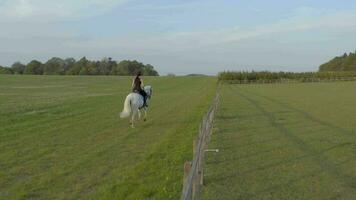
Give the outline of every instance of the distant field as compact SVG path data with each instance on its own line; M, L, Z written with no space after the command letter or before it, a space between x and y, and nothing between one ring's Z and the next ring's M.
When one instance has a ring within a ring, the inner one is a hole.
M152 85L154 91L147 122L138 123L135 129L130 129L128 120L120 120L118 115L122 108L124 99L130 90L131 78L125 77L37 76L0 76L0 199L179 199L182 186L182 167L184 162L192 158L192 142L196 135L199 122L215 95L216 79L207 77L171 77L145 78L145 83Z
M215 130L208 148L220 148L220 153L208 153L205 168L205 183L202 194L202 199L292 199L356 199L356 82L336 82L332 83L267 84L241 85L223 85L222 90L221 106L215 122Z

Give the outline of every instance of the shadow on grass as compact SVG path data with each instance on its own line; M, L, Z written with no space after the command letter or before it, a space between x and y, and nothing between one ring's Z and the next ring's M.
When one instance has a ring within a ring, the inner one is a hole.
M347 130L341 127L337 126L333 124L319 119L313 116L309 113L305 111L294 107L288 104L269 97L260 95L250 92L243 91L245 92L261 98L263 98L273 103L277 104L282 107L289 110L300 114L304 116L305 118L310 120L320 125L324 126L328 128L336 131L346 136L353 137L351 138L356 138L356 134L352 131Z
M356 188L356 177L344 174L342 169L336 165L325 156L312 146L306 143L301 139L294 134L289 131L287 127L282 124L278 123L275 115L269 112L258 102L247 95L240 91L234 90L233 94L238 96L244 99L252 105L264 115L268 120L271 125L277 129L279 133L280 133L290 141L300 150L306 155L301 157L285 160L277 163L277 165L297 160L308 157L313 157L313 160L320 166L321 170L325 171L332 175L333 177L338 179L342 183L346 186L353 188ZM303 115L303 116L320 124L340 131L345 135L350 136L354 136L351 132L320 120L311 116L309 113L295 109L291 107L287 107L292 110ZM252 170L247 171L247 174L256 170L262 170L270 167L277 166L274 164L270 164L270 165L258 167ZM343 145L345 144L339 144L338 147ZM244 174L238 173L242 176ZM325 151L320 152L326 152Z

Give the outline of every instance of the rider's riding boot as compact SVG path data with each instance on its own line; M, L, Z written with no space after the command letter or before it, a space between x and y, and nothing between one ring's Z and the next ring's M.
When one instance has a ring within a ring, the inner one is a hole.
M147 98L146 100L146 97L144 97L144 102L143 107L148 107L147 103L146 102Z

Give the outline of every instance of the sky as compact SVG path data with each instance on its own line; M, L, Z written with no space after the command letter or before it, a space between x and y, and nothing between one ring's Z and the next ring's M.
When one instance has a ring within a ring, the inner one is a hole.
M10 66L16 61L26 63L34 59L44 62L52 57L73 57L77 59L85 56L89 59L98 60L104 57L111 57L117 61L128 59L151 64L162 74L172 73L179 74L201 73L212 75L225 70L316 71L319 65L345 52L356 52L356 0L350 0L246 0L105 0L0 0L0 65Z

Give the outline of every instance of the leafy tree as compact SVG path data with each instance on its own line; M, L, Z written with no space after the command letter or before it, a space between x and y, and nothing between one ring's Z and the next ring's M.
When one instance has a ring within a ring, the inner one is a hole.
M68 74L68 70L69 72L74 66L76 62L77 61L73 58L66 58L64 61L65 65L64 68L65 74Z
M19 62L15 62L11 67L15 75L16 74L23 74L26 66Z
M82 67L79 73L79 75L90 75L89 69L85 66L83 67Z
M62 59L57 57L53 57L44 64L44 67L43 74L48 75L64 75L65 73L65 67L66 69L65 61Z
M34 60L31 61L31 62L27 64L25 69L24 74L31 74L42 75L43 73L43 65L40 61Z
M73 67L71 67L67 73L69 75L79 75L80 73L84 74L86 70L82 70L82 68L86 68L88 62L90 62L85 58L87 57L84 57L82 58L78 61L74 63Z
M246 71L234 72L226 71L228 72L221 72L218 77L219 81L224 81L238 83L256 83L254 82L267 83L282 82L288 80L306 82L325 80L351 79L356 78L356 72L303 72L299 73L285 72L270 72L266 71L258 72L253 71L251 72Z
M88 67L88 71L90 75L100 75L99 67L97 66L99 66L99 62L97 61L90 61L88 64L87 69Z
M132 75L134 70L132 69L130 61L126 60L124 60L122 61L117 64L117 68L116 71L118 75Z
M26 74L34 74L57 75L122 75L126 76L130 75L134 75L140 70L144 75L149 76L157 76L159 75L152 65L148 64L144 64L135 60L132 61L128 60L124 60L119 63L113 60L109 57L103 59L99 61L91 61L84 57L77 61L73 58L67 58L64 60L57 57L53 57L43 64L37 60L33 60L25 66L19 62L14 63L10 71L2 69L1 73L5 73Z
M107 57L109 58L104 58L99 62L97 66L99 70L99 74L102 75L108 75L112 74L115 75L115 69L117 64L116 62L111 59L113 58Z
M80 69L79 74L80 75L90 75L88 67L90 62L90 61L85 58L87 57L84 57L78 61L75 65L77 69Z
M0 66L0 74L13 74L13 72L11 68Z
M356 71L356 52L354 53L349 53L349 55L346 53L341 56L337 57L336 57L328 62L323 64L319 67L319 71Z
M144 75L149 76L157 76L159 75L157 71L155 71L153 66L149 64L145 65L135 60L133 61L128 60L124 60L117 64L117 67L115 71L115 74L120 75L134 75L138 72L141 71Z
M143 74L147 76L159 76L158 72L154 70L154 67L152 65L148 64L144 66L143 69Z

